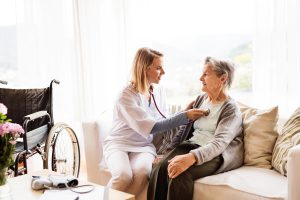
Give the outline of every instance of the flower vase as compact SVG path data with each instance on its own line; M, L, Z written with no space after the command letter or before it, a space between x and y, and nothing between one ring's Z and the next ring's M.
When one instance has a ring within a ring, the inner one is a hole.
M6 180L7 180L7 168L3 168L5 169L0 169L0 200L11 200L11 196L10 189L9 185Z

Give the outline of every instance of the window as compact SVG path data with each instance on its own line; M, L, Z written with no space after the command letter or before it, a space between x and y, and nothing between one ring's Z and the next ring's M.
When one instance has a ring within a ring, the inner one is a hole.
M135 49L141 46L149 46L162 52L165 56L165 68L166 74L162 79L162 83L167 89L167 95L170 104L186 104L193 99L199 94L201 85L199 78L201 74L205 57L210 56L219 59L230 60L237 64L234 82L229 93L238 100L247 103L251 100L250 95L252 88L252 31L254 27L254 22L252 0L240 1L236 0L220 1L214 0L210 1L176 0L169 0L163 1L153 0L151 3L139 1L132 4L129 11L131 16L128 20L127 24L132 31L128 35L132 37L128 44L136 43Z

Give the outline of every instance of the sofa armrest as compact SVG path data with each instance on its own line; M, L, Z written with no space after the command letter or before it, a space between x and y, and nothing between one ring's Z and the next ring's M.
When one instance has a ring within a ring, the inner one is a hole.
M96 183L100 180L98 180L99 174L99 164L102 159L102 154L103 156L99 133L98 125L95 121L93 122L83 122L82 125L83 132L84 146L86 160L87 176L88 181Z
M287 165L288 189L288 200L299 200L300 198L300 192L299 188L300 184L300 172L299 168L300 164L300 145L296 145L296 146L290 149L288 159Z

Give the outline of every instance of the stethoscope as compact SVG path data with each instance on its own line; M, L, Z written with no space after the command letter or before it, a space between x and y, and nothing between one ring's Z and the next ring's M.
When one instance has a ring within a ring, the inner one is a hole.
M151 99L153 99L154 104L157 110L162 117L166 119L166 117L160 110L157 105L153 92L153 86L151 85L150 84L149 91L150 96L149 101L149 108L151 104Z
M150 84L149 91L150 96L149 101L149 108L151 104L151 99L153 99L154 104L157 110L162 117L166 119L166 117L160 110L157 105L153 92L153 86L151 85ZM210 110L208 107L206 110L205 116L208 116L210 112ZM192 121L188 123L194 122Z

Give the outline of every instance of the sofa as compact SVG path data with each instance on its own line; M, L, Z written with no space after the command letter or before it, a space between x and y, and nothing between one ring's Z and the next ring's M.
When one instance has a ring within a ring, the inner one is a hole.
M237 169L223 173L202 178L195 181L194 194L193 199L210 200L220 200L224 199L237 200L281 200L285 199L292 200L300 200L300 169L300 145L295 145L289 150L287 158L287 176L282 175L272 167L262 167L255 164L247 164L246 160L244 165ZM110 110L101 114L101 116L95 121L87 121L82 124L84 138L84 142L87 172L87 180L101 185L106 185L111 176L109 171L106 166L103 157L102 144L105 138L108 134L112 119L112 111ZM146 200L147 186L140 195L136 196L136 200ZM277 127L282 127L286 120L282 119L276 120L270 120L276 123L276 129L280 129ZM249 154L250 156L254 154L251 150L258 150L251 146ZM254 128L258 128L257 124L252 124ZM250 109L250 113L257 113ZM253 120L253 116L248 119ZM247 121L244 114L245 122ZM275 144L272 144L272 149ZM270 158L268 161L271 162Z

